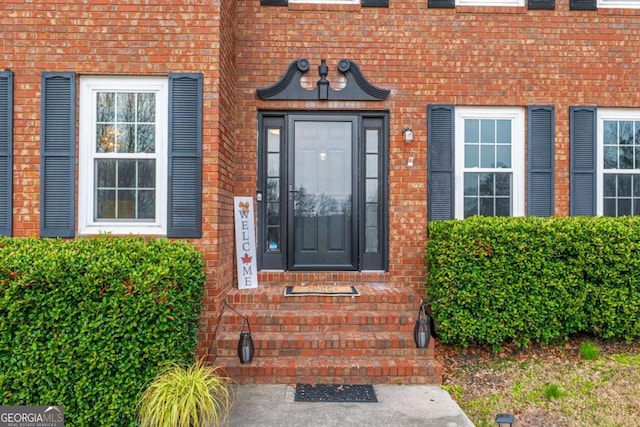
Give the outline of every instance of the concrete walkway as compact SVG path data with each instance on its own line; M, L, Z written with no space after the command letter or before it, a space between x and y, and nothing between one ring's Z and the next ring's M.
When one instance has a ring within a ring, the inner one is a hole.
M295 386L287 385L239 385L235 391L235 399L230 422L230 427L330 427L334 426L399 427L473 427L473 424L447 392L437 386L425 385L374 385L378 403L360 403L294 402Z

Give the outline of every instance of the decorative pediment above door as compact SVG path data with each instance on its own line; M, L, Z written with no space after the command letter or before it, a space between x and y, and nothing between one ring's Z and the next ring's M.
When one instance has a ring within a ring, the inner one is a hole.
M330 87L330 82L326 79L330 69L326 64L326 60L322 58L318 71L320 78L315 89L305 89L301 84L300 77L309 70L310 64L307 59L301 58L292 62L283 76L278 82L268 87L256 90L259 98L267 100L332 100L355 101L378 101L387 99L390 90L377 87L368 81L356 63L347 59L340 60L338 64L338 71L346 77L346 85L340 89L334 89Z

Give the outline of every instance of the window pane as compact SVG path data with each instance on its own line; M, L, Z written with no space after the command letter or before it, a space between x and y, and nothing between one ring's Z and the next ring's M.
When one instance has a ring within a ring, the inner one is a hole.
M117 138L116 151L122 153L135 153L135 138L134 125L130 124L118 124L116 128L116 136Z
M118 178L117 180L119 188L136 188L136 160L118 160L117 173Z
M279 203L271 202L267 204L267 224L270 225L280 225L280 207Z
M495 196L511 196L511 174L505 173L495 174Z
M618 175L618 186L617 197L631 197L631 175Z
M502 197L504 198L496 198L495 203L496 208L495 215L498 216L511 216L510 200L511 199L507 198Z
M103 188L107 187L111 188L115 188L116 184L116 160L109 160L101 159L95 161L96 172L97 180L96 180L98 188Z
M621 216L630 215L632 214L631 209L631 199L619 199L618 202L618 209L617 216Z
M96 101L97 105L96 106L97 115L96 118L97 122L113 122L115 118L115 93L99 92L95 95L97 96Z
M480 168L493 168L497 166L495 166L496 146L494 145L481 145L481 161Z
M378 130L366 130L366 152L374 154L379 152L379 142L378 140L379 134Z
M95 219L116 219L115 213L116 207L115 199L116 201L116 190L98 190L96 193L96 212Z
M280 239L279 233L280 229L279 227L269 227L267 233L267 250L270 251L275 252L279 251L280 247L279 243Z
M604 121L603 125L604 137L604 145L617 145L618 141L617 122L615 121Z
M365 251L368 253L375 253L379 252L379 248L378 229L376 228L365 228Z
M156 187L156 160L141 160L137 162L138 164L138 188L155 189Z
M633 144L633 122L629 121L621 121L619 126L620 128L620 134L619 141L621 145L628 145Z
M511 146L507 145L501 145L497 147L497 168L511 168Z
M637 215L640 214L640 200L638 199L634 199L633 202L633 215Z
M280 152L280 128L271 128L267 130L267 148L268 152Z
M464 196L478 196L478 173L464 173Z
M465 145L465 168L470 168L479 167L479 145Z
M634 175L633 178L633 197L636 198L640 198L640 175Z
M137 122L155 123L155 93L138 93L138 99Z
M367 179L366 182L366 201L369 202L378 202L378 180L376 179Z
M479 214L482 216L493 216L494 214L494 199L492 198L485 198L481 197L479 201L480 202L479 209Z
M497 128L497 137L496 142L502 144L511 144L511 120L497 120L496 126Z
M479 143L479 128L480 124L479 120L475 119L465 119L464 123L465 131L464 139L464 143Z
M619 169L633 169L633 147L627 146L622 146L619 150Z
M490 196L494 195L494 174L490 173L479 174L480 181L479 184L479 194L482 196Z
M138 219L155 219L155 191L151 190L139 190L138 193Z
M475 197L465 197L464 200L464 216L465 218L479 214L478 213L478 199Z
M143 153L155 153L155 125L150 124L137 125L138 134L137 132L137 148L136 152Z
M280 155L277 153L271 153L267 155L267 176L272 177L280 177Z
M267 178L267 191L266 198L267 202L275 202L280 200L280 188L279 184L280 182L279 178Z
M616 175L610 174L605 174L603 177L604 193L604 197L615 197L616 195Z
M378 176L378 155L376 154L368 154L366 157L366 177L369 178L377 178Z
M608 216L615 217L616 215L616 200L617 199L614 198L610 199L606 199L604 200L603 209L603 214L604 216Z
M604 148L604 169L616 169L618 165L617 160L617 146L609 146Z
M117 93L116 104L116 120L119 122L135 122L135 98L136 98L134 93Z
M378 225L378 204L367 204L366 209L366 213L365 226L368 227L374 227Z
M119 190L117 193L118 200L117 203L117 219L132 219L136 218L135 211L136 213L135 204L135 190Z
M484 119L486 120L481 120L481 136L480 143L493 144L496 142L495 127L495 120L488 120Z
M115 136L116 134L115 130L115 126L111 124L96 124L96 153L103 153L114 152L116 144Z

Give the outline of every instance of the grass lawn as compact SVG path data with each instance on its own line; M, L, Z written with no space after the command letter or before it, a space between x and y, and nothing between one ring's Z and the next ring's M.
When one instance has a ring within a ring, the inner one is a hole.
M437 351L444 368L443 388L449 392L477 427L495 426L495 416L498 412L515 414L517 427L528 426L623 426L636 427L640 425L640 344L599 340L588 337L577 337L559 346L532 346L527 349L506 348L499 353L480 347L459 348L439 345Z

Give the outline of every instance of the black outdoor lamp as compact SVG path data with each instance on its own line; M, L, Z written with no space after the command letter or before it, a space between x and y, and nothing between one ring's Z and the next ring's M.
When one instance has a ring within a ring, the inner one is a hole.
M242 315L243 321L241 328L240 336L238 344L238 356L240 360L241 364L246 364L251 363L254 355L254 344L251 335L250 324L247 318ZM244 332L244 327L245 323L247 324L248 332Z
M503 427L511 427L513 426L515 422L515 418L513 414L497 414L495 420L498 426Z
M253 358L255 349L251 333L250 324L248 318L239 313L239 312L225 301L224 302L224 306L222 311L218 320L218 326L223 312L226 307L230 308L236 314L243 319L237 349L238 356L241 364L247 364L251 363ZM248 332L243 331L246 323ZM216 329L217 331L217 324Z
M431 320L425 309L423 300L421 300L420 305L418 316L414 328L414 338L417 348L427 348L429 344L431 336Z

